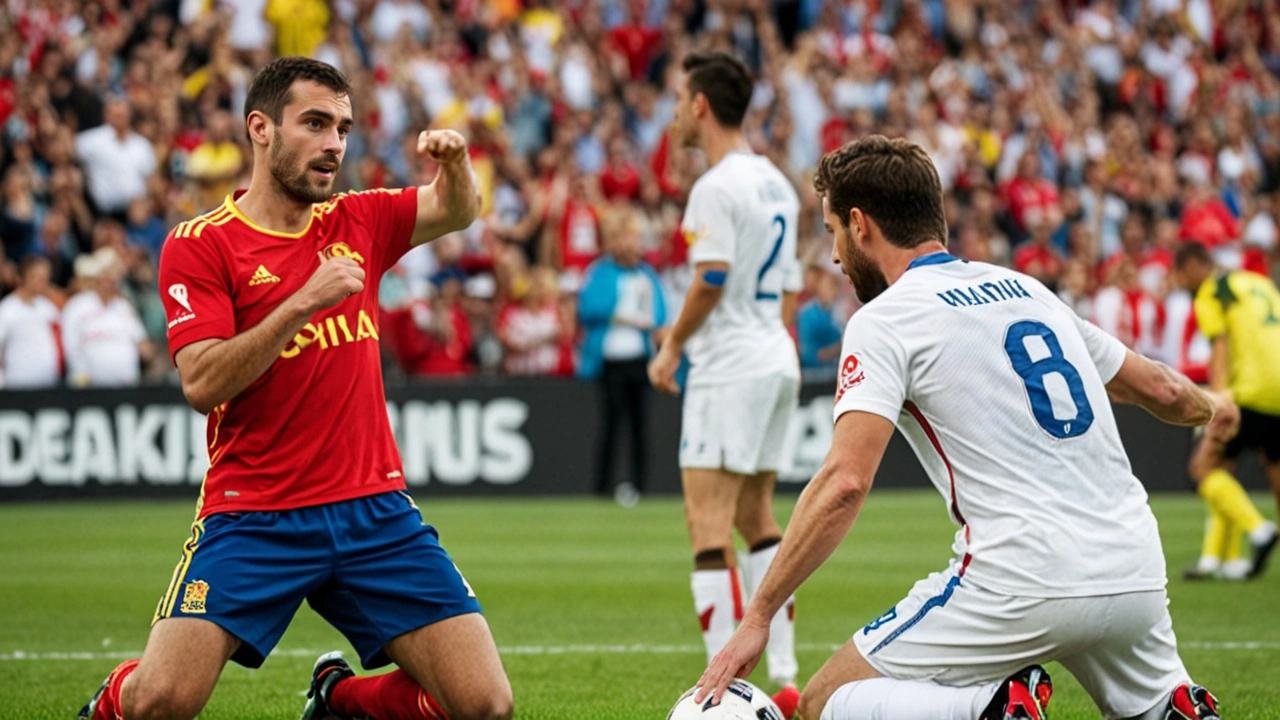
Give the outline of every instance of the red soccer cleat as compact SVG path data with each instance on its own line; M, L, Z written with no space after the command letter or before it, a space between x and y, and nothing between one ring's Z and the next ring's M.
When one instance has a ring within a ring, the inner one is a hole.
M979 720L1047 720L1046 710L1052 693L1052 684L1048 673L1040 665L1032 665L1021 670L1004 681Z
M1218 701L1208 690L1200 686L1189 683L1183 683L1174 690L1170 698L1168 707L1164 716L1165 720L1220 720L1218 709Z

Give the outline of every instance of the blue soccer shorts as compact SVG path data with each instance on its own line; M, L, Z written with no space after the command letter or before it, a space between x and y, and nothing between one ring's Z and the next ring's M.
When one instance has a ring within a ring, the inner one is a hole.
M341 502L286 511L218 513L196 521L169 586L159 604L155 619L190 617L212 621L243 642L231 659L251 669L259 667L280 639L305 598L313 609L341 632L358 652L365 670L385 666L391 662L382 648L394 637L458 615L481 612L476 596L438 540L438 532L425 522L408 493L390 492Z

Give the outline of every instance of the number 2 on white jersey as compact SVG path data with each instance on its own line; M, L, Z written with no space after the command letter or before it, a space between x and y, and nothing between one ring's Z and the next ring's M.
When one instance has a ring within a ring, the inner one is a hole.
M1014 370L1023 380L1034 417L1040 427L1052 436L1059 439L1076 437L1085 433L1095 419L1080 373L1065 357L1060 343L1055 333L1044 323L1025 319L1011 325L1006 332L1004 347ZM1075 418L1063 420L1055 416L1051 400L1045 385L1045 376L1055 373L1065 381L1076 410ZM1033 361L1026 345L1026 337L1039 336L1050 353L1047 357Z
M778 214L772 220L771 227L778 226L778 233L772 249L768 257L758 273L757 283L756 300L777 300L779 294L765 291L762 287L765 276L777 260L786 234L786 220L782 214Z

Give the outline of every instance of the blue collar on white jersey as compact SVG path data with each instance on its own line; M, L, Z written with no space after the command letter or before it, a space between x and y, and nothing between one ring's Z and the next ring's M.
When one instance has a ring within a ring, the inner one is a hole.
M945 251L939 251L918 257L912 260L906 269L908 270L923 266L942 264L960 260L960 258L952 255Z

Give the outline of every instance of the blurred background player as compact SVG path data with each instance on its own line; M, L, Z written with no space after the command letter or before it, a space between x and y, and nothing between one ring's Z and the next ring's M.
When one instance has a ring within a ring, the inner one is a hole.
M255 155L248 191L238 191L215 210L176 227L164 245L160 271L173 356L190 406L208 416L210 460L190 538L157 611L143 657L120 664L79 716L96 720L190 719L201 713L228 659L251 668L263 664L304 599L354 645L365 668L398 665L391 673L358 678L338 652L323 655L316 664L303 718L370 717L382 720L492 720L511 716L511 690L477 599L408 494L386 411L376 321L381 275L411 248L470 225L480 205L463 138L452 130L421 133L416 151L439 165L435 181L420 188L331 195L353 123L350 84L338 70L320 61L290 56L269 63L255 77L245 104L246 127Z
M682 147L702 149L710 169L693 185L682 224L694 277L680 314L649 368L649 379L659 390L678 393L675 375L685 352L691 364L684 389L680 462L687 520L696 562L691 585L709 660L729 638L742 611L740 583L732 563L734 527L750 549L747 573L750 588L760 581L776 553L781 531L772 514L772 497L785 434L798 401L800 373L796 349L786 329L802 279L796 252L796 231L799 202L793 187L766 157L753 153L740 128L752 94L753 82L743 63L721 52L694 52L685 57L675 116L677 140ZM793 685L798 670L794 651L793 598L777 610L769 653L769 679L784 688Z
M860 630L810 679L798 708L804 719L929 718L933 720L1043 720L1053 685L1040 663L1058 660L1075 676L1106 718L1217 720L1216 699L1192 681L1180 658L1167 605L1166 570L1155 516L1126 456L1108 397L1142 406L1167 423L1190 426L1212 423L1210 433L1228 435L1239 415L1228 395L1208 393L1167 367L1144 358L1073 313L1053 292L1029 276L985 263L963 261L946 251L947 230L939 175L923 147L874 135L844 146L823 158L813 185L823 196L824 222L834 236L833 258L849 276L864 306L846 328L834 415L834 438L824 465L802 493L777 557L734 636L700 679L695 701L713 693L717 700L735 675L750 673L766 646L772 616L832 553L855 522L896 427L913 448L958 527L948 568L919 581L902 601Z
M1189 242L1179 247L1175 255L1175 275L1183 288L1195 294L1194 311L1200 330L1212 342L1208 378L1210 389L1229 392L1241 409L1240 430L1230 439L1203 438L1193 455L1189 470L1210 511L1200 561L1184 575L1192 579L1220 574L1238 580L1241 569L1227 566L1239 556L1240 534L1245 533L1253 551L1245 575L1253 578L1262 572L1278 541L1276 525L1262 516L1234 475L1244 450L1259 450L1270 485L1280 508L1280 293L1268 278L1248 270L1228 271L1219 269L1203 244Z

